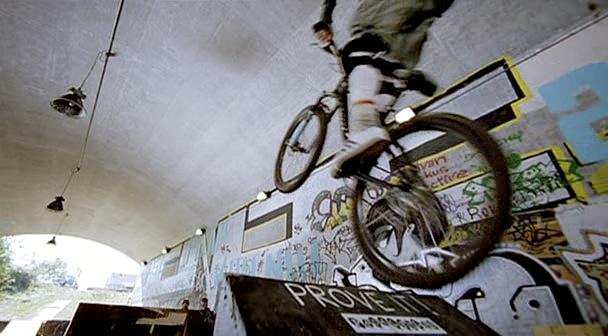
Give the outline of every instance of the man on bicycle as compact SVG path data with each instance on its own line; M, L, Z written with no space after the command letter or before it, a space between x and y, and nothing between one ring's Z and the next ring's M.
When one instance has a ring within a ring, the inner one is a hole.
M402 90L391 85L391 81L385 81L386 78L403 78L409 90L416 90L427 96L433 95L438 87L422 73L413 69L419 60L423 45L426 40L427 32L434 20L449 8L454 0L361 0L354 18L351 23L351 39L342 50L342 62L349 84L350 137L337 155L332 173L334 177L344 176L348 165L357 161L365 161L366 157L374 157L380 153L390 141L389 133L382 127L379 114L380 97L388 94L396 98ZM332 15L337 0L324 0L321 18L313 27L316 36L324 43L329 43L333 40L332 25Z

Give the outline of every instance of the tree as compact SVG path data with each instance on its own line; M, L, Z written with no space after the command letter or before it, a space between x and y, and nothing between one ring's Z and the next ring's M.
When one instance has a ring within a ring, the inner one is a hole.
M19 267L13 267L10 271L10 283L7 289L8 292L14 293L21 292L26 290L33 284L35 280L35 276L29 271L23 268Z
M32 264L31 271L36 277L40 282L47 283L54 283L59 280L66 277L68 273L67 268L67 263L61 259L57 258L52 261L45 260L41 262L35 262Z
M7 240L1 236L0 241L0 292L5 290L9 287L10 283L10 257Z

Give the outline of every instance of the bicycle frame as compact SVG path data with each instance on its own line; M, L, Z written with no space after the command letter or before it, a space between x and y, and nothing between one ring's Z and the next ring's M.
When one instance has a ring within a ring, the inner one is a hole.
M349 132L348 88L349 86L344 68L342 63L340 50L336 46L332 39L327 45L322 47L333 55L339 67L340 72L342 76L334 90L330 91L324 91L313 106L321 109L327 115L327 123L331 122L331 120L336 112L340 109L340 128L343 141L347 140ZM381 180L360 172L357 172L352 176L357 178L384 186L390 185ZM299 138L301 133L308 123L307 120L303 126L296 134L294 138L296 143ZM397 141L393 141L393 145L403 153L405 150ZM333 100L337 102L332 108L324 102L329 99ZM392 111L396 100L386 108L385 113ZM387 148L390 154L394 159L398 156L391 148Z

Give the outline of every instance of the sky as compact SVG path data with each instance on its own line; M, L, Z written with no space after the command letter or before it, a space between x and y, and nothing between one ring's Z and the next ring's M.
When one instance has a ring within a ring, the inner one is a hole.
M107 279L111 273L135 274L139 275L141 266L137 262L111 247L89 240L68 236L56 236L56 246L45 244L51 239L53 235L20 235L10 237L11 260L18 265L26 265L33 261L54 260L58 258L65 260L70 274L78 277L79 290L83 290L90 287L104 287Z

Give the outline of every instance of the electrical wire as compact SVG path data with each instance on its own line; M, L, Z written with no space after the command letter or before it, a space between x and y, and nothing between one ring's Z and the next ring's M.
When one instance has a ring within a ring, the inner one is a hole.
M101 60L104 53L104 51L100 51L96 56L87 74L78 88L81 89L84 85L88 79L91 74L97 63L97 62Z
M108 64L110 57L115 56L112 50L114 45L117 30L124 5L125 0L121 0L115 20L112 32L108 49L99 53L84 80L82 86L86 80L87 80L100 56L98 55L105 55L103 66L98 85L86 133L84 141L81 149L79 158L76 166L72 171L66 183L60 196L63 196L75 176L81 169L82 163L85 157L87 147L97 107Z

